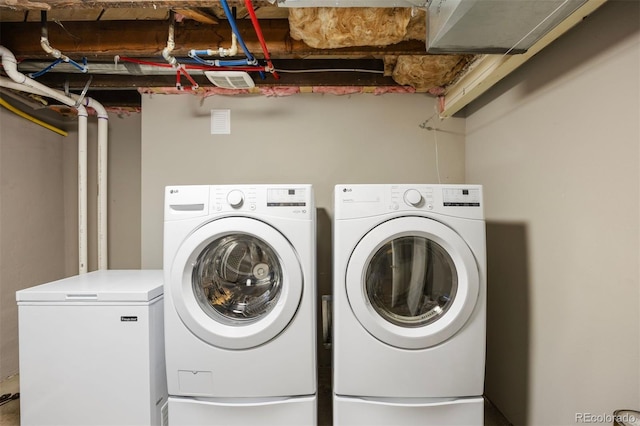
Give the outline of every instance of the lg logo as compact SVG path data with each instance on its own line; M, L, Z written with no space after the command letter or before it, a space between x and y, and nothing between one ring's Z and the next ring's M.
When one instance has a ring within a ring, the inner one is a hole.
M352 189L350 188L344 188L343 191L344 193L351 192L352 192Z
M176 194L180 191L177 189L170 189L169 193L172 194Z

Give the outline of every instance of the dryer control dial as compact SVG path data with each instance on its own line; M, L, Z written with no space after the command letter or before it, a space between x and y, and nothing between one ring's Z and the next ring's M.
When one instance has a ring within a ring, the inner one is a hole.
M227 195L227 201L231 207L236 208L237 208L241 207L244 201L244 195L242 191L238 190L231 190Z
M404 201L408 204L412 206L417 207L422 203L423 199L423 198L419 191L415 189L408 189L404 194Z

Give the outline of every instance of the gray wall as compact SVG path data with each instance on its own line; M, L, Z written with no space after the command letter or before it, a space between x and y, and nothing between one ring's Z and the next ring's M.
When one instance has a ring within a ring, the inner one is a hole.
M264 183L309 183L314 185L317 208L321 209L320 217L327 221L331 216L333 185L340 183L359 183L437 182L434 133L419 127L425 120L434 115L434 99L424 94L388 94L379 96L368 94L346 96L303 94L281 98L258 96L216 96L205 98L183 95L143 95L142 146L142 264L145 268L162 268L163 193L165 185L192 184ZM443 183L464 181L464 120L454 118L440 122L435 117L428 125L444 129L437 134L440 177ZM210 113L212 109L231 109L231 135L210 135Z
M564 425L583 423L586 415L609 416L617 408L640 408L640 320L639 313L640 128L640 18L638 1L611 1L490 91L484 98L469 108L466 123L466 180L484 185L487 223L489 291L486 393L515 425ZM613 424L607 418L599 424Z
M140 269L140 230L141 216L140 199L141 195L140 180L141 156L141 113L135 113L118 115L109 113L108 138L108 269ZM97 120L95 116L89 118L87 155L88 160L88 200L87 204L88 214L88 271L97 270ZM74 142L65 146L65 157L70 167L64 168L65 183L67 187L67 199L65 203L71 214L67 215L68 227L72 240L77 241L77 130L77 126L70 129L69 139ZM71 244L66 247L67 270L70 275L78 272L78 244Z
M62 136L24 120L0 107L0 329L0 380L18 372L17 306L15 299L15 291L50 280L61 278L65 275L64 249L66 242L63 173L64 158L63 149L68 140Z
M0 108L0 380L18 372L18 325L15 291L76 274L78 270L77 222L77 122L75 118L67 119L54 118L47 113L45 120L70 132L65 138ZM140 269L140 114L122 116L110 115L109 192L109 267L113 269ZM88 148L89 270L97 269L96 236L96 157L97 123L95 116L91 116L89 120ZM36 116L38 112L22 105L16 105L28 113Z

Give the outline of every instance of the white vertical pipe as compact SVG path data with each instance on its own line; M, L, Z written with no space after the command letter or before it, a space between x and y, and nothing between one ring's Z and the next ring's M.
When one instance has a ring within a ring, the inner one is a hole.
M108 269L108 178L108 141L107 137L108 127L108 119L98 116L98 197L98 269Z
M93 108L96 112L98 119L98 140L97 144L98 152L98 191L97 212L98 244L97 242L98 262L98 270L108 269L108 115L106 109L97 100L90 98L84 98L83 102L88 107ZM81 100L80 96L76 95L71 95L74 99Z
M79 268L80 275L88 271L87 222L87 126L88 116L85 108L82 114L78 111L78 129L79 134L78 143L78 226Z

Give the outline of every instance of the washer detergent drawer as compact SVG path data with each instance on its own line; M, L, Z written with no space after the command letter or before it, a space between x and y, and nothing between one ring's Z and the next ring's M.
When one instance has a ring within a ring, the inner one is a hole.
M484 402L482 397L451 399L446 398L416 399L386 398L380 399L353 397L333 396L333 424L337 426L386 426L394 424L401 424L405 426L449 426L458 425L463 426L484 425Z
M252 426L259 425L298 426L313 426L317 424L317 395L310 396L279 398L212 398L204 399L169 397L168 406L168 425L215 426Z

